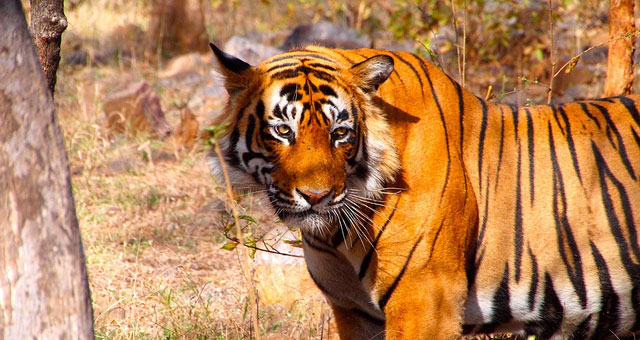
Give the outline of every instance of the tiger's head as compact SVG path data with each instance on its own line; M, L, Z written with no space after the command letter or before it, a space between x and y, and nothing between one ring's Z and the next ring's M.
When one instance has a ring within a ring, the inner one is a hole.
M212 44L210 45L218 61L218 70L224 78L229 97L222 119L228 124L227 132L219 141L233 186L237 189L265 192L278 216L286 223L313 230L324 227L345 215L355 214L352 210L355 206L379 199L386 183L392 181L400 166L387 121L378 105L377 88L392 74L394 63L390 56L382 54L355 63L331 50L315 47L289 52L269 58L256 66L251 66L245 62L222 51ZM221 161L212 153L211 161L214 172L221 178Z

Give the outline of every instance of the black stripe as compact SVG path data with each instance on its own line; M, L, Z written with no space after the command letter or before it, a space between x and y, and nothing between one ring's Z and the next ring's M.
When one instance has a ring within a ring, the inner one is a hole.
M577 157L576 150L571 130L571 126L568 118L562 106L557 109L565 123L566 129L567 131L566 138L568 146L572 160L574 169L576 173L581 184L583 184L582 176L581 175Z
M327 70L332 71L336 71L336 68L333 67L325 64L317 63L309 63L308 66L314 68L318 68Z
M567 209L566 194L562 172L557 157L551 124L549 122L548 127L550 151L550 155L552 164L552 174L553 190L552 205L557 237L558 248L569 277L574 287L583 308L586 308L587 299L580 252L572 232L571 226L568 220L567 213ZM569 247L570 254L566 254L566 246Z
M464 127L464 104L463 91L461 85L454 81L452 81L458 98L459 121L460 136L459 141L459 152L463 155L463 149Z
M607 129L611 129L616 136L617 144L617 148L619 152L622 161L627 171L634 180L638 180L636 176L627 154L625 144L623 139L617 127L611 118L608 111L605 107L595 104L591 104L595 107L601 112L607 123Z
M611 334L617 330L619 323L619 298L614 290L607 264L604 258L599 251L594 243L590 242L592 253L597 267L600 284L601 307L598 316L598 321L592 339L605 339L611 336Z
M294 83L290 83L281 87L279 94L282 97L286 96L288 101L296 101L297 99L302 97L302 95L298 93L299 85L300 84Z
M536 257L529 246L529 255L531 259L531 268L532 272L531 277L531 282L528 297L529 311L533 311L535 307L535 298L537 291L539 277L538 276L538 266Z
M516 282L519 282L520 276L523 252L523 244L524 240L523 229L522 200L522 187L521 170L522 160L521 143L519 139L517 142L517 158L516 181L515 205L514 224L515 231L514 235L515 269L515 278Z
M242 153L241 157L245 167L248 171L248 165L249 161L255 158L259 158L268 161L267 157L261 153L254 152L252 148L253 142L253 136L255 129L256 121L255 123L255 118L253 115L249 115L248 118L247 128L245 138L245 142L248 152ZM255 176L258 174L254 174L254 178Z
M361 279L365 276L369 266L371 260L373 255L376 250L376 247L383 233L393 217L400 200L399 196L394 206L385 223L381 226L380 230L377 235L370 248L363 259L358 274L359 279Z
M326 96L338 97L337 96L337 94L330 86L323 84L319 86L319 90Z
M496 173L496 179L494 185L494 190L496 189L499 181L500 176L499 176L501 168L503 156L504 139L504 113L502 107L503 106L500 106L501 118L501 132L499 149L498 154L498 163Z
M640 127L640 114L636 108L634 100L631 99L625 96L617 96L619 97L614 97L616 98L620 100L620 101L625 107L629 112L636 123L637 126Z
M601 101L610 103L614 103L614 100L611 98L600 98L593 100L596 101Z
M492 299L492 321L482 326L478 331L478 333L490 333L494 331L498 325L506 323L512 319L512 316L509 304L510 303L509 282L509 267L507 262L504 270L501 282Z
M317 238L312 234L308 236L306 232L302 232L302 237L304 242L311 248L317 251L335 256L335 251L327 244L322 240Z
M591 330L590 327L591 320L593 316L593 314L591 314L581 322L575 329L573 333L566 339L569 340L580 340L592 338L589 335ZM602 339L604 338L593 337L593 339ZM606 338L608 337L603 337Z
M590 119L595 123L598 128L602 128L601 127L600 123L596 117L591 114L587 106L584 102L580 102L577 104L579 104L583 111L587 116Z
M412 71L419 82L420 84L420 88L423 102L425 101L424 90L424 85L422 81L422 79L419 74L415 67L409 62L400 56L399 53L395 52L391 52L393 56L409 67Z
M440 201L441 203L444 196L444 193L449 181L451 168L451 156L448 133L447 127L443 111L432 81L428 72L427 67L423 60L419 56L411 55L416 58L428 82L431 89L432 96L434 100L440 116L445 137L446 146L447 150L447 169L444 186L443 185L440 197ZM481 102L483 105L483 109L486 110L486 105L482 100ZM422 82L420 81L420 82L422 86Z
M272 79L276 79L278 80L295 78L299 76L300 74L297 68L295 69L289 69L281 71L274 73L271 77Z
M535 196L535 161L533 121L532 120L531 113L528 108L525 108L526 115L527 121L527 137L529 162L530 201L530 204L533 205Z
M633 128L630 127L630 129L635 140L637 146L640 147L640 137Z
M640 306L640 280L636 277L634 282L633 280L633 288L631 292L632 306ZM631 331L635 332L640 331L640 311L637 310L639 309L634 307L636 319L634 324L632 327Z
M636 283L640 282L640 265L634 263L630 256L632 250L636 258L640 258L640 249L638 249L637 234L637 230L633 218L632 207L626 189L620 181L614 176L597 146L592 141L592 148L598 169L603 203L611 231L619 248L619 254L623 264L632 281ZM625 238L619 218L616 214L614 202L611 195L608 182L614 186L617 192L627 228L627 232L629 236L631 245L631 251ZM640 305L633 306L637 313L640 313Z
M414 252L421 241L424 235L421 235L412 247L403 266L398 274L390 286L387 290L382 296L378 303L381 310L385 310L384 309L389 299L399 283L403 276L413 255Z
M481 177L482 172L483 160L484 156L483 154L485 143L486 133L488 122L488 112L486 104L479 97L478 99L482 106L482 117L480 135L478 141L478 166L479 184L479 188L482 188L482 175Z
M308 57L310 58L319 59L335 63L335 61L327 57L318 54L312 53L301 54L299 53L290 53L286 54L282 55L284 56L277 57L268 61L269 64L271 64L282 60Z
M482 220L480 224L480 231L479 231L476 243L476 251L481 248L484 238L486 230L486 226L488 218L488 207L490 199L489 195L490 191L489 190L490 186L487 185L485 190L484 207L483 213ZM482 249L480 254L476 254L476 258L475 265L476 270L479 270L482 260L484 249Z
M296 66L300 64L300 62L289 62L291 63L286 63L273 66L265 71L268 73L280 68L284 68L292 66Z
M554 289L551 277L549 273L545 273L545 280L544 299L539 312L540 318L536 320L525 323L524 329L526 334L531 335L536 335L536 338L548 339L561 327L564 317L563 308Z
M558 127L563 135L566 135L565 127L560 123L560 119L558 117L558 111L559 113L558 107L557 109L555 105L546 105L552 110L553 116L554 118Z

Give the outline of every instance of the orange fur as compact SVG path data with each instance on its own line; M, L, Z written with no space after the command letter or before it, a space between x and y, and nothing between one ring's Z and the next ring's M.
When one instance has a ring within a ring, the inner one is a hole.
M640 286L640 248L637 235L640 224L640 116L638 112L638 95L576 104L519 108L485 102L464 90L434 66L413 54L366 49L350 51L311 46L268 59L253 68L217 53L232 96L226 110L231 127L224 139L226 156L235 170L237 187L251 181L258 188L267 188L276 211L285 222L302 227L308 270L333 307L341 339L455 339L465 332L510 331L535 335L539 338L601 337L640 331Z

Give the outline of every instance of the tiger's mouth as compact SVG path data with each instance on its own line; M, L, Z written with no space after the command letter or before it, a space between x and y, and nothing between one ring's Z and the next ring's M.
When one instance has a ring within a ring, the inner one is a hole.
M282 192L269 190L269 200L277 216L284 222L293 226L306 227L316 227L329 224L341 214L343 208L346 203L346 192L336 195L332 193L331 196L319 202L312 203L307 201L304 195L293 194L289 195Z

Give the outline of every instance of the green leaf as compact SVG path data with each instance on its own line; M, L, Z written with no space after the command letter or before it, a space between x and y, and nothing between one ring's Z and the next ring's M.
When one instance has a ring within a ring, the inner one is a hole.
M238 217L240 218L239 219L247 220L248 221L255 224L256 225L258 225L258 223L252 216L246 215L242 215Z
M534 50L534 53L536 58L541 61L545 58L544 57L542 49L538 48Z
M220 248L222 249L230 251L234 250L237 247L238 243L236 242L227 242Z

